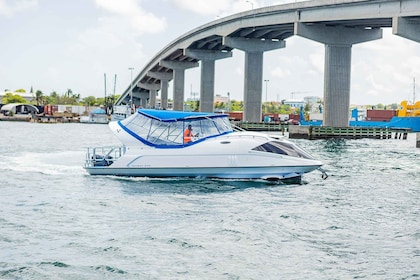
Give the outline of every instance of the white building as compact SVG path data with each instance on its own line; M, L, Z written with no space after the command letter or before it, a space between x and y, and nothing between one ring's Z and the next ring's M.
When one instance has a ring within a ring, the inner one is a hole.
M299 100L297 99L290 99L288 100L284 100L284 104L287 105L288 105L292 108L296 108L300 109L301 107L305 107L306 102L304 100L300 99Z
M216 95L215 95L214 99L214 103L223 103L227 104L229 101L229 97L225 96L222 96L218 94Z

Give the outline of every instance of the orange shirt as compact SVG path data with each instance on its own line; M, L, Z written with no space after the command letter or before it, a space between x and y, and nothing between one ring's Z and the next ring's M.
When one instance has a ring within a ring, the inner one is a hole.
M192 137L193 137L192 131L187 128L184 132L184 143L188 143L192 141Z

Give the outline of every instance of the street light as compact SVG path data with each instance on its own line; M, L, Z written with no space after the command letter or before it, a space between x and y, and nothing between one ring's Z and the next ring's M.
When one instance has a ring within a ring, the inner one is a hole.
M134 69L133 67L129 67L128 70L130 70L131 74L131 81L130 86L131 90L130 97L130 109L132 112L133 108L133 90L132 79L133 81L132 76L132 74Z
M255 14L254 7L254 3L248 0L244 1L250 4L251 4L251 8L253 12L253 31L255 31Z
M265 79L264 81L266 84L266 103L267 101L267 91L269 79Z
M227 92L228 100L228 104L227 111L230 112L230 92Z
M268 85L269 79L265 79L264 81L266 85L266 103L267 103L267 99ZM267 104L266 104L265 108L267 108ZM268 111L266 110L265 110L266 112Z

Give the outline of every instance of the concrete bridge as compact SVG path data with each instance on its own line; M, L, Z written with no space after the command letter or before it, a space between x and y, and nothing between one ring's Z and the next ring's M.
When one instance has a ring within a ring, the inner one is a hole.
M168 108L168 83L173 79L173 110L183 110L184 98L184 77L186 69L201 66L200 111L212 112L214 100L215 61L231 57L233 48L245 51L244 94L244 121L261 122L262 108L263 58L264 52L284 48L286 44L286 38L296 35L325 44L324 95L324 125L338 127L348 126L348 115L350 99L351 63L352 45L382 38L382 28L391 28L394 34L420 43L420 0L315 0L261 8L225 17L196 28L173 41L153 57L149 63L133 79L133 85L128 87L115 104L129 104L131 97L134 104L139 105L153 107L155 106L157 91L161 94L161 107Z

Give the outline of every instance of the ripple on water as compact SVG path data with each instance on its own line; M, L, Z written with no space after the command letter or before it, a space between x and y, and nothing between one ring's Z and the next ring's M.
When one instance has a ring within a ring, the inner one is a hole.
M318 171L304 175L301 185L276 182L234 180L124 178L111 176L89 176L83 169L84 147L113 144L115 139L106 126L93 126L78 124L37 125L0 122L1 135L0 140L0 278L5 279L293 279L414 279L419 277L419 216L420 149L416 149L413 134L406 140L367 140L316 141L296 140L300 145L325 163L324 168L330 176L323 181ZM15 136L25 134L38 136L30 140Z

